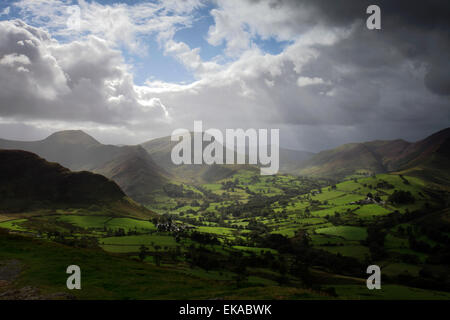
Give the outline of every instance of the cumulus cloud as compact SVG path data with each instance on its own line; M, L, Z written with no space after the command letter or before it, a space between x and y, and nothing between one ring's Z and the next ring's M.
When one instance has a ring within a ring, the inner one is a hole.
M297 85L300 87L311 85L323 84L324 83L323 79L322 79L318 77L308 78L310 77L299 77L297 80Z
M194 48L174 37L179 28L189 28L194 20L193 13L205 3L198 1L145 2L134 5L119 4L109 5L81 1L81 33L67 27L67 2L54 0L39 1L23 0L17 4L22 10L25 21L0 21L0 120L13 132L18 132L19 118L33 132L32 127L47 131L61 126L78 126L107 139L135 143L153 137L168 134L175 128L191 128L194 120L203 120L205 127L228 128L281 128L281 140L290 146L314 151L352 141L395 138L417 139L447 126L449 117L450 67L445 53L449 52L448 21L442 16L449 4L433 1L425 7L417 1L379 1L382 12L382 31L372 31L365 28L366 1L352 0L344 4L322 0L244 0L216 0L216 6L209 12L214 22L205 33L205 38L212 46L225 46L221 63L214 59L208 61L201 58L201 48ZM140 86L135 84L129 67L124 61L121 45L130 51L145 54L146 44L141 37L148 33L155 35L165 54L173 56L193 74L195 80L190 83L180 84L153 79ZM280 53L270 54L258 45L258 41L286 42ZM65 36L65 42L55 40L53 35ZM45 15L55 17L43 24ZM30 25L44 25L42 29Z
M53 34L75 38L88 34L96 35L115 45L123 45L129 50L136 53L145 54L147 47L146 43L141 38L155 33L161 39L170 38L179 28L189 26L193 20L191 14L193 10L201 6L201 0L193 0L177 1L173 0L161 2L141 2L134 5L129 5L125 3L108 4L104 5L94 1L90 2L84 0L80 0L75 3L64 0L47 0L43 1L27 0L21 0L13 4L20 9L24 20L30 23L38 25L45 25Z
M0 93L1 101L0 116L28 119L51 119L89 121L107 124L125 124L133 121L137 118L150 123L165 122L168 117L167 109L161 104L150 103L146 99L141 97L133 82L133 78L124 62L120 52L109 47L106 41L94 36L90 36L83 40L62 44L55 40L44 30L32 27L19 20L0 22Z

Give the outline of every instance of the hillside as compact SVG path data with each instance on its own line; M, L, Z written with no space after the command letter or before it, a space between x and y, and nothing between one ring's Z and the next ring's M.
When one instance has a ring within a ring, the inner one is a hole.
M314 154L314 153L306 151L288 149L284 148L280 148L280 167L279 171L282 173L289 173L294 172L302 167Z
M450 127L432 135L420 141L414 143L410 143L403 140L381 141L376 141L346 144L333 149L320 152L306 161L296 173L298 174L339 179L356 174L370 174L383 173L395 171L404 171L410 174L433 177L440 183L448 183L449 156L450 132Z
M170 137L163 137L144 142L141 146L148 152L158 165L162 167L169 172L176 178L189 182L213 182L230 176L239 170L252 170L253 165L215 165L211 166L207 165L174 165L171 160L171 152L173 148L178 142L171 141ZM280 164L279 173L289 173L300 169L303 164L314 155L314 153L303 151L280 148ZM246 162L248 162L248 145L246 151ZM208 142L203 142L203 148L210 143ZM193 145L193 138L191 138L191 145ZM224 158L226 153L224 149Z
M148 141L142 144L141 145L154 160L157 164L172 175L175 179L186 182L195 183L211 182L231 176L234 173L244 167L248 168L252 166L244 165L214 165L198 164L186 165L188 164L175 165L171 159L171 153L173 148L178 142L171 141L171 137L163 137ZM191 136L191 146L195 145ZM207 142L203 142L203 148L209 143ZM193 162L193 153L192 155L192 164Z
M56 162L72 170L88 170L98 165L106 160L106 159L115 155L114 148L101 148L101 144L93 138L82 131L78 130L65 131L57 132L42 140L38 141L13 141L0 139L0 148L5 149L13 149L29 151L37 154L49 161Z
M398 148L404 148L405 141L397 140L395 141L378 141L363 143L353 143L340 146L334 149L322 151L312 157L304 163L299 172L301 174L306 175L327 177L334 178L340 178L360 172L375 173L387 172L387 163L391 157L392 150L398 150Z
M450 129L445 129L434 134L425 139L415 143L406 148L399 158L397 166L401 172L421 177L435 183L448 185L450 180Z
M139 146L125 146L121 147L112 145L104 145L82 131L75 130L57 132L40 141L27 142L4 140L0 139L0 148L5 149L18 149L33 152L49 161L56 162L74 171L85 170L101 174L115 181L125 192L129 196L135 200L140 201L146 199L149 194L166 183L166 172L155 164L152 158Z
M59 206L84 206L92 204L100 204L122 200L126 196L117 184L100 175L84 171L80 172L72 172L56 163L50 163L30 152L15 150L0 150L0 210L13 211L22 211L37 208Z
M0 263L7 262L4 269L8 271L2 280L0 288L0 300L21 299L79 299L83 300L102 299L207 299L232 299L238 297L242 299L293 299L299 296L306 298L330 298L310 289L273 286L268 291L267 287L245 288L237 288L233 281L218 281L209 277L189 274L170 267L156 266L151 264L134 261L128 258L109 254L99 249L84 249L17 235L10 235L0 228ZM67 278L65 273L60 271L65 269L72 264L82 265L87 276L83 279L84 286L82 290L68 290L60 284L65 284Z
M124 191L128 195L137 201L144 203L151 201L151 193L157 189L161 188L167 181L168 175L165 170L159 167L145 150L140 146L125 146L120 148L122 152L112 159L93 169L93 172L101 174L115 181Z

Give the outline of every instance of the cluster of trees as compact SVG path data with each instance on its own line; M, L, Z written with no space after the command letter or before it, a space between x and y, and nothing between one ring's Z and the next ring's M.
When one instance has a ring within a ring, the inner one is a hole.
M178 185L169 183L169 184L164 185L163 188L164 192L170 197L179 198L201 198L201 195L197 193L192 190L183 188L183 185Z
M73 247L82 248L99 248L98 239L99 238L93 237L75 237L70 235L62 234L64 233L59 233L59 234L55 236L54 235L52 240L58 243Z
M378 261L384 259L387 255L384 244L386 235L386 231L380 225L376 225L367 227L367 232L368 234L366 240L362 243L369 247L371 261L369 262Z
M218 245L221 243L220 242L216 236L212 234L207 233L203 233L195 231L193 231L192 233L191 231L190 237L192 240L202 244L209 245Z
M123 228L111 229L105 227L104 230L109 238L114 236L117 237L124 236L135 235L139 234L137 230L138 229L130 229L127 231L124 229Z
M381 181L377 183L376 188L381 189L393 189L394 187L395 186L386 181L382 180L379 180Z
M222 187L220 187L224 190L232 190L230 191L234 192L234 188L240 188L242 189L239 184L240 184L239 180L237 178L233 181L228 181L222 182Z
M388 201L394 204L407 204L416 202L414 197L411 193L410 191L398 190L396 190L389 196Z

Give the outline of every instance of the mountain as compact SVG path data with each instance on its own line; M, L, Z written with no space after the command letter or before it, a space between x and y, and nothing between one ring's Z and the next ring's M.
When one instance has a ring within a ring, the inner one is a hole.
M174 165L171 159L171 153L173 148L178 142L172 142L170 136L150 140L140 145L151 155L157 164L169 172L175 177L190 182L211 182L225 178L232 175L237 171L242 169L249 170L254 170L256 166L247 164L221 165L217 164L213 165L200 164L186 165ZM280 164L279 173L289 173L300 169L302 164L314 155L314 153L302 151L280 148ZM246 163L248 163L248 146L246 146ZM204 147L211 142L203 142ZM193 147L193 138L191 134L191 144ZM224 148L224 163L226 151Z
M171 153L174 146L179 143L176 141L172 141L170 136L154 139L146 142L141 145L155 161L158 165L168 172L176 179L187 182L196 183L214 182L232 175L237 171L242 169L252 167L248 165L222 165L218 164L213 165L201 164L186 164L176 165L172 162ZM194 146L193 135L191 135L191 146ZM203 148L210 143L208 142L203 142ZM193 152L191 158L191 163L193 163Z
M158 166L147 152L140 146L124 146L120 148L121 152L104 163L100 166L93 168L93 172L101 174L115 181L125 192L128 195L137 201L143 203L149 203L152 199L152 193L167 183L170 176L165 170Z
M172 148L179 142L172 142L170 137L158 138L136 146L126 146L104 145L82 131L58 131L43 140L30 142L4 140L0 139L0 149L18 149L33 152L49 161L56 162L74 171L86 170L101 174L115 181L127 195L139 202L148 203L152 201L153 194L172 179L193 183L213 182L227 177L242 169L252 170L257 167L253 165L174 165L171 159ZM444 184L449 182L449 145L450 127L412 144L401 139L347 144L315 154L308 152L280 148L280 172L336 179L341 179L356 174L367 174L391 172L403 172L433 179L437 183ZM204 147L209 143L203 142Z
M390 159L392 150L398 150L398 148L405 148L408 142L400 140L393 141L377 141L362 143L354 143L342 145L333 149L320 152L303 163L298 173L305 175L335 178L340 178L360 172L375 173L387 172L387 163ZM389 150L389 152L384 151Z
M21 141L13 141L0 139L0 148L5 149L15 149L33 152L50 161L57 162L73 170L91 170L99 166L103 163L116 156L122 152L119 147L108 145L103 145L87 134L79 130L68 130L54 133L48 137L42 140L29 142Z
M442 174L447 177L449 170L449 161L450 127L432 135L418 142L412 143L403 140L377 141L345 144L334 149L322 151L314 155L301 165L297 174L340 179L353 174L362 173L370 174L397 171L407 171L410 173L438 176ZM449 179L438 179L442 182Z
M56 163L49 162L32 153L19 150L0 150L0 210L26 210L32 208L42 208L56 205L73 206L110 203L121 200L126 196L117 184L101 175L84 171L78 172L73 172Z
M113 179L126 193L130 197L137 201L149 201L149 194L167 182L167 173L157 165L141 146L122 146L106 145L102 144L89 135L79 130L70 130L55 133L43 140L29 142L5 140L0 139L0 149L16 149L28 151L35 153L49 161L56 162L74 171L86 170L101 174L108 178Z
M171 152L173 148L178 142L171 141L171 137L162 137L145 142L140 145L144 148L156 163L170 173L176 167L171 160Z
M432 135L423 140L419 141L408 146L397 159L395 163L399 170L410 175L415 175L440 184L450 184L450 128L447 128Z

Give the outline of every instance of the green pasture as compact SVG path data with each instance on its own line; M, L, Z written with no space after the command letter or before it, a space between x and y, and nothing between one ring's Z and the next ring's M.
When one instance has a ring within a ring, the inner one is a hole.
M26 231L28 230L20 225L20 224L27 221L27 219L14 219L16 220L12 220L1 222L0 224L0 228L3 228L14 231Z
M340 237L348 240L352 240L356 241L365 240L367 237L367 232L366 228L362 227L346 226L335 226L331 227L316 229L315 231L316 233L321 234Z

